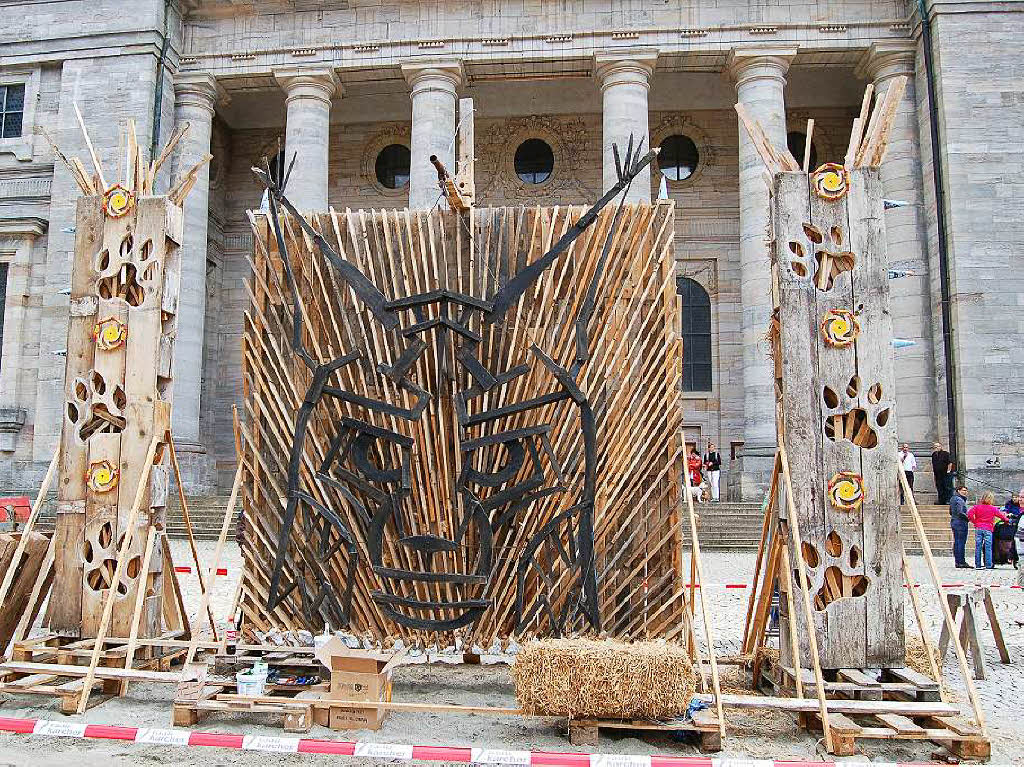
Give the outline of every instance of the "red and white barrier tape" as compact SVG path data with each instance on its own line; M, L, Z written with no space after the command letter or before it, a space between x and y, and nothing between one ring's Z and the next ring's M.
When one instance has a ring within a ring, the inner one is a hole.
M187 566L175 566L173 570L177 573L190 574L195 572L194 568ZM228 574L228 570L225 568L217 568L217 576L225 576Z
M529 767L835 767L837 762L714 758L699 756L688 756L573 753L443 746L418 746L399 744L326 740L277 736L212 733L182 729L146 728L89 724L66 721L41 720L0 717L0 731L41 736L116 740L160 746L205 746L278 753L305 753L360 757L402 762L418 760ZM927 767L928 763L895 763L842 761L840 767ZM1007 765L990 765L987 767L1011 767Z

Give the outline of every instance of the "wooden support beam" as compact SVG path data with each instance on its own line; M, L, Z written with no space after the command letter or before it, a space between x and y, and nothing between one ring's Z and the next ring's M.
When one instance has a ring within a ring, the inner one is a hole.
M136 527L136 523L147 487L156 452L161 440L161 436L154 436L147 451L121 545L117 553L117 563L111 581L96 637L96 646L87 671L78 709L79 714L84 713L87 707L99 659L102 653L103 639L107 634L117 593L117 587L127 566L128 555Z
M125 668L129 670L133 666L134 655L138 645L138 637L140 622L147 591L147 579L157 531L156 526L150 525L142 561L139 583L136 590L136 596L132 618L129 640L126 651ZM123 696L127 693L128 680L122 680L118 687L118 695Z
M13 582L29 539L29 535L33 530L55 474L59 463L60 451L58 447L43 478L29 517L24 526L15 552L0 584L0 611L2 611L11 586Z
M945 626L953 638L953 645L977 723L983 735L987 735L987 728L983 711L968 665L963 646L957 634L957 629L946 598L946 593L931 551L931 547L913 495L913 491L908 482L902 464L899 464L899 481L903 489L904 496L910 509L912 518L933 583L938 593L938 600L942 609Z
M779 457L783 474L785 494L788 513L788 525L791 535L791 544L799 565L797 569L801 592L811 657L815 676L820 718L822 722L826 747L829 753L833 753L833 744L825 695L825 687L821 667L806 569L801 555L801 538L799 524L799 515L794 502L792 482L782 429L778 429Z

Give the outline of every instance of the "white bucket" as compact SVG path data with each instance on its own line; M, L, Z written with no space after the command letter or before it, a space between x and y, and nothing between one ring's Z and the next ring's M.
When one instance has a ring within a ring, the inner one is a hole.
M252 697L261 697L264 693L264 689L267 677L265 670L261 673L255 670L248 672L236 672L237 694L241 696Z

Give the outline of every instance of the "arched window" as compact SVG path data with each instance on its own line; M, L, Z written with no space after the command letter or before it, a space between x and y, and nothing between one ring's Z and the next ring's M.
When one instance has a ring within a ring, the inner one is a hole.
M684 391L710 391L712 387L711 324L711 307L709 295L700 284L690 278L678 278L677 287L682 303L681 326L683 346L682 387Z

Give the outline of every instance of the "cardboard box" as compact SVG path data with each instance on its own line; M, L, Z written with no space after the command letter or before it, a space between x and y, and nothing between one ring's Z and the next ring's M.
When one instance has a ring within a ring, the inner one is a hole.
M390 702L392 692L392 669L400 655L350 649L340 638L335 637L315 650L315 656L330 673L329 691L323 697L329 700ZM388 713L387 709L338 707L332 706L326 715L319 713L315 720L318 724L326 723L332 729L379 729Z

